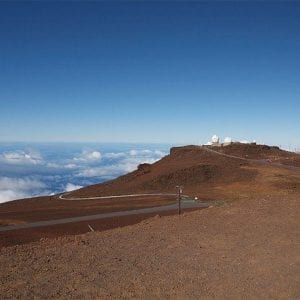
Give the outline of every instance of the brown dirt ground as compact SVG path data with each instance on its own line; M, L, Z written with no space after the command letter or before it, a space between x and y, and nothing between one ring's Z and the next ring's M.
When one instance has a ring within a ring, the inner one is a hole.
M112 230L56 239L51 239L19 246L2 248L0 252L1 271L0 276L0 291L2 299L29 299L34 297L39 299L60 298L84 299L97 298L103 299L138 298L161 298L258 299L300 299L300 257L299 194L280 197L265 197L241 199L224 205L190 213L184 215L150 219L138 224Z
M248 181L254 179L257 171L244 169L243 167L250 164L242 160L233 159L209 152L196 146L187 146L185 147L172 148L170 154L159 161L149 166L149 168L140 168L133 172L102 184L98 184L86 187L70 193L70 197L82 197L104 195L111 195L116 193L123 194L143 192L163 192L174 193L176 184L184 185L184 191L187 192L195 187L204 186L209 187L216 184L222 184L230 182Z
M177 199L173 196L162 196L140 197L110 199L88 200L77 200L79 201L61 200L55 196L49 197L40 197L9 202L0 205L0 225L18 224L20 223L59 219L87 215L129 210L166 205L175 203Z
M98 298L103 299L153 298L180 299L300 299L300 204L300 172L270 165L247 164L202 152L192 146L181 149L175 149L171 155L151 166L139 170L107 184L89 188L92 193L103 192L119 185L124 191L132 189L134 180L140 189L157 178L157 185L151 188L158 188L166 183L166 177L173 183L180 178L180 170L189 169L185 174L193 179L186 184L185 193L203 198L216 200L211 208L190 212L180 216L155 217L130 226L80 235L41 240L37 242L0 248L0 293L2 299L63 299L67 298L78 299ZM84 195L89 189L84 189L73 194ZM200 164L200 171L196 164Z
M300 155L296 153L283 150L275 146L262 145L246 144L233 143L233 144L227 146L221 147L212 147L212 149L221 153L227 154L249 159L268 159L274 162L278 162L287 165L296 166L300 167Z
M89 225L96 231L103 231L119 227L122 227L138 223L144 220L152 217L157 216L157 213L148 213L144 214L128 216L116 217L99 220L94 220L72 223L48 226L38 227L40 228L22 229L4 232L0 232L0 248L5 247L24 244L29 243L35 241L39 241L48 238L56 238L62 236L66 236L82 234L86 233L91 231L88 226ZM171 211L160 212L158 216L163 216L174 215L178 213L177 210L169 210ZM185 209L181 211L186 212L197 210L200 210L201 208L196 209Z
M246 183L254 181L259 172L256 169L257 165L249 162L233 158L226 157L207 151L201 147L197 146L173 147L168 155L152 165L143 164L138 170L102 184L97 184L80 189L71 193L72 197L80 197L104 195L111 195L117 193L121 194L143 192L174 192L174 187L179 184L184 186L185 192L196 191L203 187L205 190L209 189L213 186L223 185L227 185L231 183ZM214 147L213 149L223 153L243 158L254 159L269 159L273 162L295 167L300 167L300 155L295 153L284 151L275 147L263 145L234 144L226 147Z

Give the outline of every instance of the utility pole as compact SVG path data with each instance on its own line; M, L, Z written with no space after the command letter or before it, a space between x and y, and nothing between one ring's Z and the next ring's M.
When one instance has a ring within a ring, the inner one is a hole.
M176 187L178 194L178 215L182 214L181 213L181 198L182 190L182 186L176 186Z

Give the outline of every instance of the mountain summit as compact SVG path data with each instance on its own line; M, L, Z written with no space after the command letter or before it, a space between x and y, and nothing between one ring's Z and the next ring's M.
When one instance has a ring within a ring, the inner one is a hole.
M116 195L139 193L167 192L174 193L176 185L182 185L186 194L193 195L201 198L209 198L220 193L217 191L229 189L233 192L238 188L253 189L263 178L262 173L274 179L274 174L280 170L286 170L300 167L300 155L295 153L282 150L277 147L273 146L251 144L233 143L227 146L218 147L208 146L197 146L193 145L170 148L170 154L153 164L142 164L138 166L137 170L113 180L107 182L86 187L70 193L69 197L90 197ZM266 187L274 188L275 182L271 178L269 183Z

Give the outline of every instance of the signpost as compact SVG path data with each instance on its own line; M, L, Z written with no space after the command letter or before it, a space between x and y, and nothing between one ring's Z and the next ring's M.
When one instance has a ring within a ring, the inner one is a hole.
M182 186L176 186L176 187L178 194L178 215L182 214L181 213L181 198L182 190Z

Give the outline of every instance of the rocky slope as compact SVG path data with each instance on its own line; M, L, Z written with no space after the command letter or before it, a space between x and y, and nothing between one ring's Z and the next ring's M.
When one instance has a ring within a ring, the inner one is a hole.
M206 192L215 190L219 186L225 186L243 184L251 182L254 184L259 173L257 169L260 169L267 165L272 168L272 162L280 163L282 161L293 166L297 166L300 159L300 155L282 150L276 147L271 147L263 145L254 145L235 144L225 147L215 147L211 148L213 151L206 147L193 146L177 147L171 149L170 154L163 158L159 161L151 165L145 164L140 165L137 170L133 172L102 184L93 185L70 193L70 197L83 197L105 195L127 194L141 192L175 192L175 186L180 185L184 186L184 192L188 194L193 194L208 197Z

